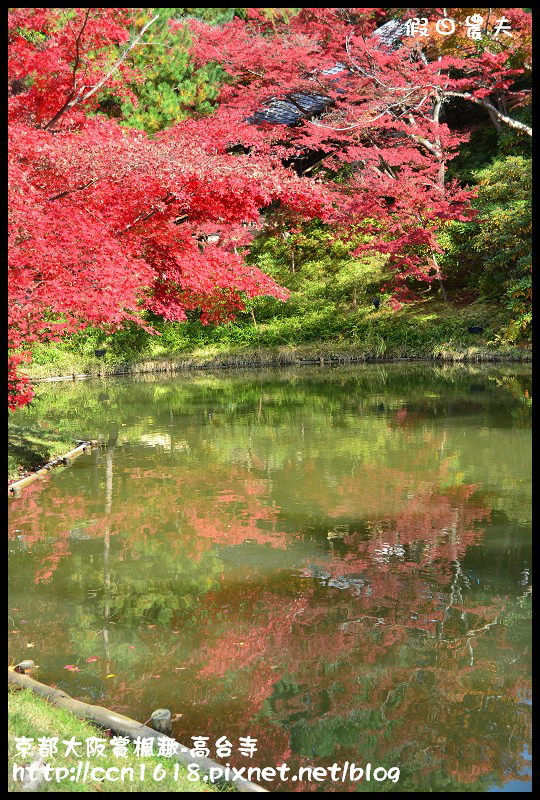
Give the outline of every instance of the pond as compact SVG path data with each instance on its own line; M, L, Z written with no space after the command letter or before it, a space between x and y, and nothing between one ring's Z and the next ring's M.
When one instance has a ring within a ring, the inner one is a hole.
M85 701L103 705L145 722L156 707L168 707L175 716L174 735L190 748L194 737L206 735L211 758L237 766L290 766L290 777L302 766L355 765L401 769L399 782L286 780L265 784L270 791L529 791L531 604L530 375L527 367L435 366L409 363L218 373L40 385L34 404L19 421L82 438L101 438L103 446L23 490L22 497L10 500L10 655L14 662L30 657L40 665L36 677ZM239 753L241 736L258 740L252 757ZM232 754L219 757L215 742L223 736L231 742Z

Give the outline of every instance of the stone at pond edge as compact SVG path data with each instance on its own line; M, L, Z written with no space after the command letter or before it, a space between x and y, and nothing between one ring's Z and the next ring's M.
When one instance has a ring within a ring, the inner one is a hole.
M169 736L172 735L172 724L171 719L172 715L170 710L166 709L157 709L151 714L150 721L151 726L157 731Z
M35 662L29 659L22 661L14 667L14 671L25 674L29 672L35 668Z

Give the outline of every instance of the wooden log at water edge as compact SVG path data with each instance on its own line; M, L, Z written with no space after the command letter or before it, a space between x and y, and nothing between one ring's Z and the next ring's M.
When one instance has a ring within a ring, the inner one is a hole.
M91 440L82 442L75 448L70 451L63 456L58 457L52 460L35 472L8 485L8 495L19 497L21 489L32 483L37 479L46 475L52 468L61 464L67 466L71 465L73 459L83 454L91 452L92 447L97 446L97 440Z
M67 710L75 716L94 724L103 729L110 729L116 734L127 737L133 740L138 737L153 738L171 738L149 727L123 715L100 706L88 704L82 701L77 700L61 690L43 684L25 674L19 674L14 667L8 667L8 686L29 689L55 706ZM190 755L189 749L179 743L187 752L174 753L171 758L185 766L197 763L200 773L209 776L209 782L220 785L226 782L223 778L215 778L216 770L220 770L223 776L226 768L211 759L204 757L194 757ZM240 777L232 782L238 792L268 792L266 788Z

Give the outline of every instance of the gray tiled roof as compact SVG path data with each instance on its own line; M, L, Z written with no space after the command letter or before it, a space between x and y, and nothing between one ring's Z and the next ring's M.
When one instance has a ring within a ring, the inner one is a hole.
M287 95L283 98L272 98L267 105L258 110L246 120L252 124L265 123L292 126L298 124L303 120L321 113L332 105L335 101L330 97L319 93L298 91ZM378 37L381 42L392 49L397 49L405 30L404 24L399 20L391 19L375 31L373 35ZM348 72L348 67L341 62L331 67L320 71L321 75L330 76ZM335 88L336 92L345 93L344 89ZM340 78L336 78L331 82L338 83Z
M404 22L398 19L391 19L374 31L373 35L378 37L381 42L393 50L398 49L402 38L406 32L406 27Z

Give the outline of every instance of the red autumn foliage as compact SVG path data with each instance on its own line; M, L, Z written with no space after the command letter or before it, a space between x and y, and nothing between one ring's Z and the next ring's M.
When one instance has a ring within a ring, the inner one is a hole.
M151 139L110 120L88 116L95 108L97 92L85 100L85 90L96 85L110 62L112 46L126 40L130 9L77 9L67 24L57 25L53 9L15 9L10 18L10 118L9 167L10 213L9 219L10 253L9 293L10 407L15 408L30 400L31 391L18 369L33 342L49 340L92 323L113 330L129 319L140 323L141 304L169 319L184 320L188 309L201 309L203 323L221 321L242 307L242 297L270 294L285 300L287 292L254 267L245 265L236 248L249 240L248 231L260 221L260 210L276 201L307 217L323 213L323 194L312 182L301 180L277 158L264 153L235 156L226 151L239 137L236 127L189 122ZM210 244L201 254L196 239L210 230L220 234L219 246ZM43 34L36 44L23 34L29 30ZM80 101L69 107L69 98ZM97 57L84 59L91 51Z
M336 222L373 234L373 240L361 247L387 253L398 300L410 295L409 278L429 283L442 277L435 255L442 251L435 235L447 221L469 219L471 192L445 179L446 166L470 134L453 131L443 122L444 105L456 97L481 105L500 122L530 134L530 128L492 106L492 98L504 96L505 108L513 108L527 102L528 92L514 88L514 81L530 67L530 16L520 11L503 9L515 31L510 40L463 44L465 24L460 9L444 9L448 16L458 18L458 30L451 42L461 42L455 54L447 38L439 36L425 40L399 35L399 47L383 43L377 28L384 21L386 9L304 9L289 22L268 21L254 9L248 21L236 20L217 30L196 22L191 25L197 40L194 53L199 62L217 59L235 80L222 91L227 112L243 120L258 104L277 98L294 98L294 93L313 93L327 97L327 111L322 117L307 119L280 137L280 146L297 156L307 149L322 151L326 167L335 169L347 162L352 168L352 177L341 185L335 213ZM407 9L406 17L423 16L418 9ZM438 17L442 10L430 9Z
M288 22L268 21L254 8L246 21L236 19L217 28L193 22L193 59L198 63L219 61L231 77L221 93L219 109L210 118L187 120L152 138L97 115L100 88L135 100L125 86L145 79L127 66L125 55L143 39L148 24L129 40L140 9L59 9L15 8L9 15L9 138L10 242L9 289L9 393L11 409L27 404L33 392L20 370L34 342L51 340L91 324L114 330L130 319L144 326L140 313L143 307L171 320L184 320L189 310L200 310L203 324L229 320L243 305L243 298L267 294L286 300L287 293L255 267L246 265L238 248L247 244L264 221L261 211L278 203L298 220L316 217L372 235L369 247L389 255L390 281L400 299L408 297L411 282L440 280L438 231L447 221L468 218L471 192L445 180L445 167L468 135L450 130L440 119L444 103L457 96L485 107L501 123L530 132L508 112L495 114L489 97L505 95L505 109L524 104L528 93L513 90L514 81L527 71L530 17L516 9L505 10L517 34L510 44L497 42L464 51L422 54L415 39L403 39L399 48L392 51L374 34L387 9L303 9ZM292 128L250 124L247 119L262 103L297 91L324 94L329 103L323 116ZM328 171L322 177L298 176L283 160L320 149ZM331 178L344 163L351 166L350 178L337 183ZM200 250L198 241L209 233L219 234L219 241ZM338 63L344 67L336 76L323 73ZM240 154L230 148L241 143Z

